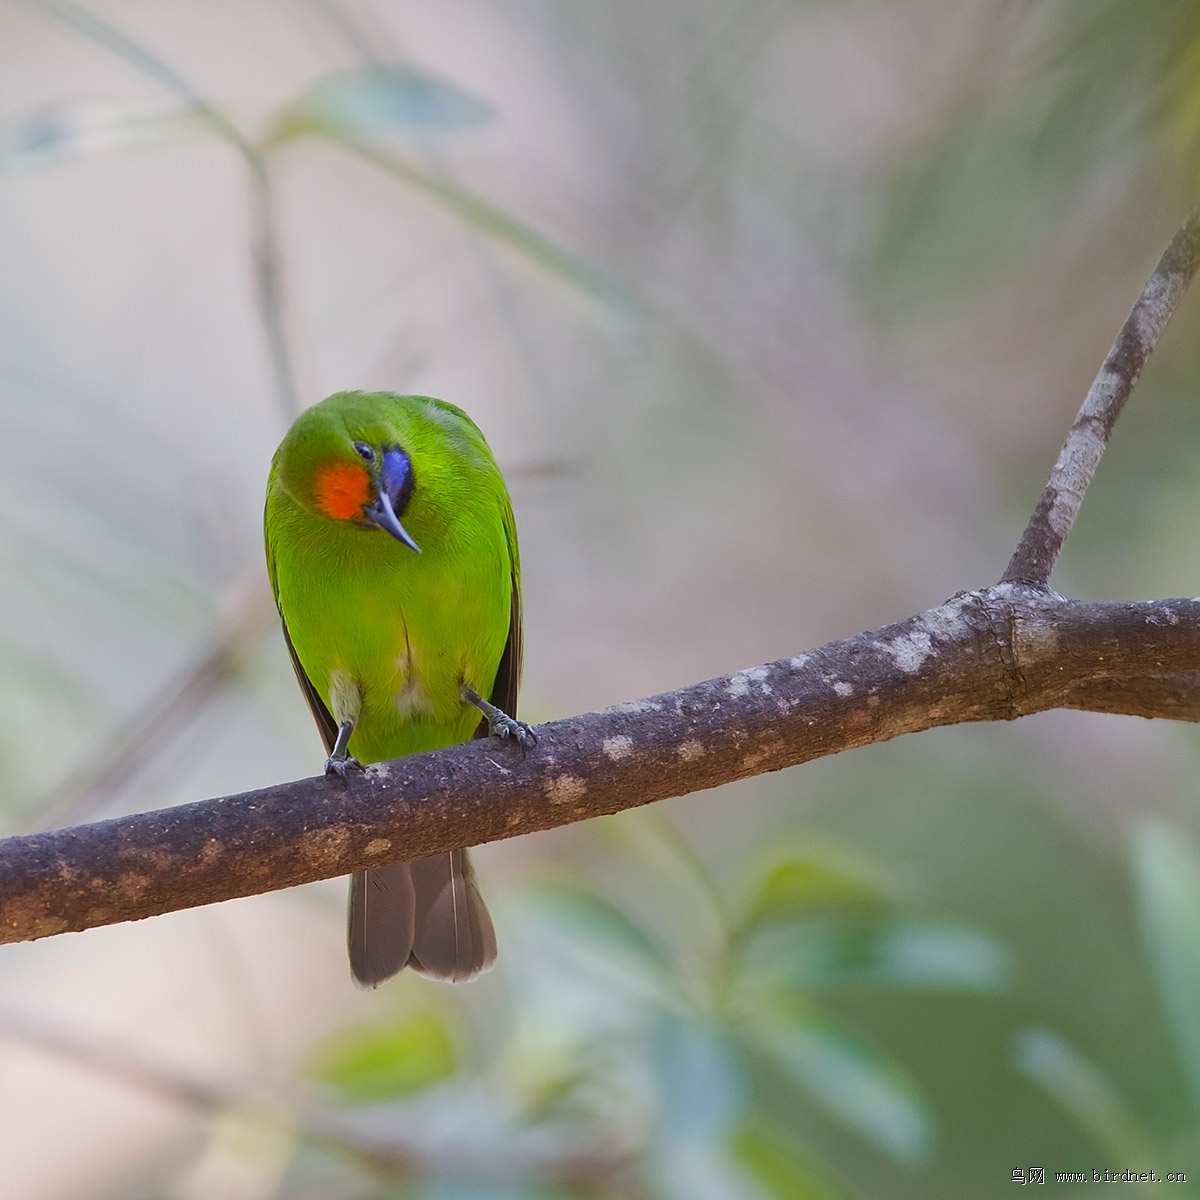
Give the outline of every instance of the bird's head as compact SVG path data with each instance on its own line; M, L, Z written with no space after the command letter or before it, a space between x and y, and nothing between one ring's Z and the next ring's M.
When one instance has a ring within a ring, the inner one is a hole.
M397 443L395 432L378 421L347 421L335 406L318 405L301 416L281 445L277 463L283 487L306 509L330 520L383 531L418 553L421 548L401 523L416 482L409 453Z

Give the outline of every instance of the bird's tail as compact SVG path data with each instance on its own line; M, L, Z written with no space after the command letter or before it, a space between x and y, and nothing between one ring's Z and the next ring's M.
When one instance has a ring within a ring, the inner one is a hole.
M351 969L356 982L372 988L408 966L428 977L454 982L466 981L493 965L497 951L493 923L478 888L467 849L371 869L351 876L348 938Z

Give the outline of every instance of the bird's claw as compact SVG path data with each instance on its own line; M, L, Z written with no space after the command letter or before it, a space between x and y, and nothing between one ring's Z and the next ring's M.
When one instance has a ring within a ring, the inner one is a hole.
M461 687L461 695L464 702L478 710L486 720L489 735L502 740L515 740L525 753L537 744L538 740L531 727L526 723L510 716L490 701L486 700L470 685L463 683Z
M511 717L501 711L488 718L489 735L505 740L511 738L519 744L524 752L536 746L538 739L529 724Z
M363 771L363 767L356 759L350 756L340 757L330 756L326 761L323 773L327 776L335 775L345 783L349 770Z

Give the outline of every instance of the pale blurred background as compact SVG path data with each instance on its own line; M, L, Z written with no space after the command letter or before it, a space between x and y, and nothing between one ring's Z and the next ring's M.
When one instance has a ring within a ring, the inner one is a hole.
M287 663L261 565L261 501L269 457L295 411L338 389L432 392L466 407L487 434L511 483L522 543L527 646L522 715L533 722L616 703L792 653L902 617L998 578L1092 376L1163 247L1200 189L1200 9L1189 3L813 0L322 2L42 2L0 5L0 822L11 834L258 787L318 771L324 755ZM1011 1195L1016 1169L1185 1172L1188 1183L1107 1186L1111 1197L1200 1195L1200 894L1195 731L1185 726L1061 712L1017 724L941 730L617 818L483 850L476 856L502 939L499 967L462 990L405 977L371 995L350 986L343 948L343 881L0 950L0 1196L17 1200L770 1200ZM1200 587L1200 308L1192 295L1177 315L1120 425L1053 582L1062 593L1099 600L1194 594Z

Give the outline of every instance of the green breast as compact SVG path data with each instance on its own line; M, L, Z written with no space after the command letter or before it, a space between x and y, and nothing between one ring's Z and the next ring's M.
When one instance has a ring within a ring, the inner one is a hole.
M279 490L268 500L268 524L276 592L284 622L305 672L337 722L348 716L357 720L349 752L366 763L468 740L478 726L479 714L460 700L462 682L489 696L509 632L512 572L501 514L485 508L464 511L436 536L423 538L419 555L382 532L325 520L305 512Z

